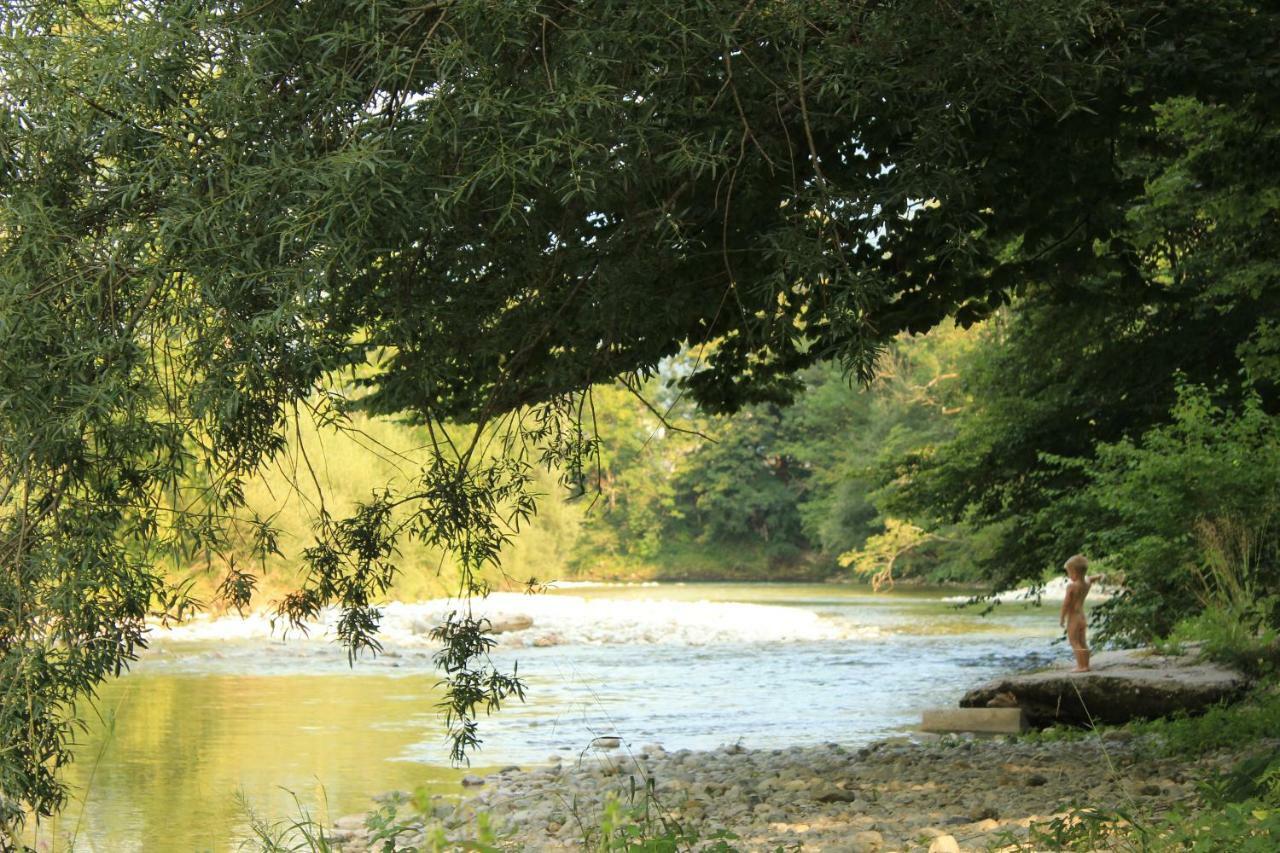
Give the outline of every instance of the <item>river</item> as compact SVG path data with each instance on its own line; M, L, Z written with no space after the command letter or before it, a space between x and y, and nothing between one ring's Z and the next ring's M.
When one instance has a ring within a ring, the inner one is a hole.
M500 667L518 666L528 686L528 702L508 706L482 722L483 747L469 772L586 754L595 736L616 734L632 747L657 741L669 749L705 749L732 743L762 748L829 742L856 745L912 728L926 707L954 704L965 688L994 674L1062 655L1054 610L1013 601L982 617L980 608L958 609L939 590L873 594L857 586L785 584L574 585L536 596L497 594L476 608L496 621L528 616L533 626L503 635L492 657ZM427 630L456 603L389 604L383 618L386 653L351 667L322 624L307 637L279 638L264 618L200 620L175 631L155 631L153 645L128 675L102 688L67 778L73 799L59 819L42 823L35 838L42 849L97 851L235 850L252 813L269 818L296 818L304 811L323 821L367 809L372 795L392 789L460 793L463 769L449 767Z

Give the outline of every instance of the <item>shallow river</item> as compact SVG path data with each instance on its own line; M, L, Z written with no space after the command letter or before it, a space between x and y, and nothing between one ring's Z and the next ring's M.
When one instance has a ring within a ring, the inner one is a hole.
M528 616L533 626L502 635L493 659L508 668L516 663L529 688L527 704L509 706L482 723L483 748L470 770L545 762L553 753L573 758L588 752L594 736L616 734L633 747L657 741L669 749L701 749L739 742L751 748L827 742L855 745L912 727L925 707L953 704L969 685L1008 669L1061 656L1055 609L1008 602L983 618L977 609L957 609L938 592L872 593L857 587L780 584L577 586L538 596L498 595L476 607L495 621ZM382 625L387 654L351 667L322 624L306 638L273 638L265 619L214 619L155 636L153 647L127 676L103 688L71 771L72 802L61 818L38 827L42 849L100 851L230 850L245 833L251 812L267 818L295 818L304 810L322 821L368 808L371 795L394 789L459 793L462 770L449 767L427 632L455 602L388 606Z

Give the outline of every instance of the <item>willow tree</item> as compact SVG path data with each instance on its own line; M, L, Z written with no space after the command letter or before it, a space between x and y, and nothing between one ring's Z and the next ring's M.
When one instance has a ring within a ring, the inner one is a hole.
M67 759L76 699L134 658L150 614L181 619L191 602L165 583L157 561L221 553L243 506L241 484L280 452L295 416L340 422L351 408L411 415L439 438L416 489L376 493L348 519L319 513L299 589L276 604L282 617L299 622L334 604L351 653L376 646L377 600L393 576L396 535L416 536L450 550L466 575L464 593L535 503L529 484L533 465L554 464L572 480L590 460L590 384L619 376L643 376L686 346L698 355L684 390L709 412L790 398L796 369L833 356L866 379L883 342L898 332L984 317L1030 279L1067 268L1125 270L1125 253L1103 251L1128 184L1113 167L1116 149L1142 144L1153 101L1194 84L1199 56L1178 47L1205 27L1247 27L1254 8L1243 4L1102 2L760 0L550 2L265 0L7 2L0 13L0 331L0 792L10 805L50 814L64 799L55 771ZM474 714L522 688L486 663L484 627L464 613L440 628L456 750L475 744ZM230 564L220 590L235 604L252 594L253 574ZM276 548L269 522L248 518L256 548ZM468 442L453 444L445 423L473 424Z

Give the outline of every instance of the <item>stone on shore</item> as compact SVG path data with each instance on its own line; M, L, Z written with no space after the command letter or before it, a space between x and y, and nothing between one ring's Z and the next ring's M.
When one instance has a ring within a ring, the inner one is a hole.
M1128 650L1097 653L1093 658L1090 672L1072 673L1068 663L1038 671L1001 677L968 691L960 701L961 708L997 708L1008 705L1011 696L1033 726L1042 727L1059 723L1085 726L1095 723L1119 724L1135 719L1167 716L1177 712L1196 714L1219 702L1239 698L1249 686L1249 678L1234 670L1203 660L1193 654L1160 656L1148 650Z
M955 837L949 834L936 836L932 841L928 849L929 853L960 853L961 849Z
M611 752L561 762L554 768L534 768L490 775L486 786L468 789L465 797L437 796L419 813L409 802L401 803L396 825L411 827L390 846L398 852L425 848L424 839L442 834L459 849L476 840L481 822L498 837L495 846L503 850L580 851L599 841L598 829L617 803L653 809L652 814L687 829L709 844L721 829L733 833L732 848L747 853L768 853L780 849L838 853L1007 849L1006 844L1030 842L1032 829L1063 818L1076 802L1104 810L1122 808L1152 815L1194 803L1199 780L1216 777L1256 755L1271 755L1280 750L1280 739L1270 738L1248 744L1246 748L1216 750L1194 758L1171 758L1155 748L1157 735L1143 734L1120 740L1091 736L1068 745L1025 739L949 737L897 738L854 750L821 745L780 749L721 749L703 752L653 750L649 757ZM333 832L335 849L351 853L385 847L353 817ZM386 818L374 815L373 826Z
M489 621L489 633L496 635L525 630L533 626L534 622L532 618L526 615L509 615L511 616L498 617Z
M1026 717L1021 708L991 707L971 707L956 709L952 708L927 710L923 713L922 730L928 732L967 732L1001 734L1020 734L1028 728Z

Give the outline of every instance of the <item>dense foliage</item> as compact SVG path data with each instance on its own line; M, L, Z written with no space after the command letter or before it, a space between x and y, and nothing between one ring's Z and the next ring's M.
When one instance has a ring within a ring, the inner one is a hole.
M1181 96L1155 105L1151 146L1117 163L1140 189L1114 213L1118 224L1112 240L1133 260L1128 276L1091 275L1038 282L1001 325L998 339L962 380L975 403L961 415L954 441L901 464L902 488L891 506L898 512L917 517L958 520L999 532L987 569L1000 585L1036 578L1075 549L1110 557L1110 568L1126 580L1130 594L1106 610L1110 632L1134 640L1160 636L1217 597L1216 585L1203 583L1207 563L1226 554L1263 597L1280 582L1275 524L1277 380L1275 315L1280 306L1280 262L1272 236L1280 216L1280 177L1274 168L1280 148L1274 63L1262 62L1240 68L1246 93L1235 103ZM1232 612L1224 617L1254 624L1276 617ZM1245 532L1257 542L1225 544Z
M859 549L886 525L879 480L886 465L900 453L951 437L951 423L962 407L955 370L979 336L954 328L894 342L888 347L879 377L866 389L858 389L834 363L819 364L800 373L803 390L790 407L759 403L728 417L709 417L656 382L641 391L658 403L653 409L622 389L596 389L596 422L603 451L600 468L588 480L600 497L583 515L564 570L598 577L779 579L824 578L842 573L840 556ZM898 564L898 575L914 573L939 579L972 578L971 541L962 549L948 545L954 530L933 538Z
M1056 505L1089 481L1069 461L1160 426L1175 401L1173 367L1233 402L1248 397L1234 364L1245 364L1266 410L1278 331L1256 319L1272 307L1277 28L1272 3L1084 0L850 3L839 0L780 2L275 2L104 0L76 3L29 0L0 9L0 330L0 774L7 826L24 807L47 815L63 801L55 770L69 758L73 702L134 657L149 614L182 617L192 602L158 570L162 559L225 566L218 589L232 605L245 603L258 578L233 558L244 548L261 560L279 550L278 530L245 508L246 483L285 454L303 416L353 430L350 412L406 413L426 430L430 451L411 476L338 514L317 502L300 585L278 600L279 617L295 624L336 603L351 653L376 647L377 601L397 576L396 542L405 537L450 555L471 594L534 512L540 465L560 471L567 489L607 491L627 466L594 465L589 386L621 376L636 391L670 356L696 353L673 393L711 413L743 410L716 445L695 450L699 474L628 508L623 548L654 549L654 519L683 516L699 537L856 548L876 514L822 478L862 467L868 447L789 448L786 403L811 368L818 412L829 359L863 380L898 332L926 330L952 315L967 326L1023 295L1004 357L1027 392L1007 414L994 394L965 409L965 423L946 449L914 457L902 504L1001 534L998 560L1033 575L1049 552ZM523 688L486 664L484 626L464 611L441 628L457 752L476 743L474 716ZM298 452L296 477L319 481L312 459ZM965 393L975 399L993 389L978 369ZM1083 306L1096 309L1097 327L1071 329ZM1075 335L1044 339L1034 318Z

